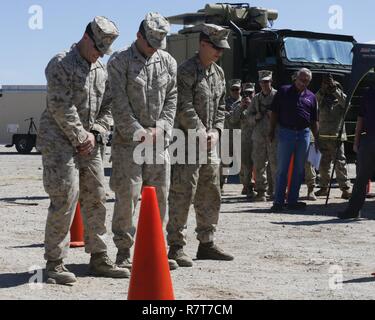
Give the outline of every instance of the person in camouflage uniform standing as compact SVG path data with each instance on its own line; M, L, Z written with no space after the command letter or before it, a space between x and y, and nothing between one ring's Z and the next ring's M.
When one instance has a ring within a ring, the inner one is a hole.
M167 203L170 181L170 160L168 151L164 146L161 151L157 149L156 142L163 142L167 145L173 128L177 102L177 64L174 58L164 50L166 46L166 36L170 29L168 21L158 13L149 13L141 23L137 35L137 39L129 48L115 53L111 58L108 65L109 77L113 100L114 135L112 145L112 153L113 169L110 181L110 187L115 192L116 198L112 228L114 235L114 241L118 249L116 263L122 267L131 268L130 249L134 242L135 228L133 221L133 217L141 192L142 186L155 186L162 222L167 211ZM141 164L133 158L136 148L147 136L150 140L154 158L148 163ZM175 261L170 261L170 268L174 269L178 266Z
M252 140L253 126L251 126L248 120L248 109L255 94L255 83L243 83L243 98L240 104L237 105L233 112L233 118L241 122L241 162L240 181L243 185L243 189L241 193L245 195L251 199L255 197L254 186L254 182L252 177L253 173L252 147Z
M45 237L45 248L46 270L49 281L61 284L76 282L75 275L64 268L63 259L67 256L69 245L69 231L73 220L77 202L79 201L83 217L85 236L85 251L91 254L90 267L92 275L124 278L129 276L129 270L119 268L111 262L107 255L107 248L103 238L106 233L105 221L106 215L106 198L104 173L99 144L105 142L101 138L110 129L111 113L111 99L107 84L107 74L105 66L97 59L110 52L110 46L119 34L116 25L104 17L96 17L88 24L82 39L71 47L70 51L58 54L50 61L45 71L47 82L47 106L41 117L37 141L38 148L42 154L44 187L50 198Z
M259 74L259 83L262 91L255 95L248 109L248 120L253 128L252 139L253 150L252 151L252 157L255 169L255 188L257 195L254 200L263 202L267 201L266 196L266 192L268 191L267 170L267 165L270 164L271 174L271 178L273 185L276 177L276 161L277 145L276 138L271 144L268 140L268 133L270 129L270 123L269 108L277 91L272 86L272 71L262 70L258 72Z
M199 244L197 255L198 259L232 260L234 258L214 244L214 234L218 221L221 203L220 182L220 161L217 149L221 133L224 128L225 112L225 93L226 89L224 72L215 62L219 60L225 48L230 48L227 40L230 30L211 24L203 24L195 27L200 33L198 54L182 63L178 69L178 99L176 121L176 127L184 131L186 137L189 130L199 133L203 139L199 139L199 145L204 144L207 152L207 163L200 163L196 156L196 164L179 164L173 165L169 203L169 221L167 227L167 239L170 247L168 257L177 261L179 266L190 267L193 263L192 259L182 250L186 243L185 232L189 210L193 202L195 208L197 225L196 231Z
M337 148L337 139L340 128L341 121L345 111L346 94L344 93L340 84L334 80L331 74L323 75L321 87L316 96L318 101L320 112L320 130L319 134L320 144L320 150L322 154L319 171L320 173L320 189L314 194L317 196L326 196L328 193L328 188L330 180L331 165L335 159ZM346 160L343 143L341 142L336 164L336 173L337 181L342 192L342 199L349 199L351 195L349 191L351 186L346 167ZM346 141L345 126L341 140Z
M241 122L239 118L235 116L234 111L237 110L238 105L241 103L241 79L232 79L230 82L230 95L227 97L226 102L225 121L224 128L229 130L229 156L233 157L233 161L240 161L240 154L239 156L233 153L234 152L233 145L233 129L241 129ZM225 183L226 179L226 175L223 174L222 169L226 167L226 166L222 164L220 172L220 183L221 191L223 191L223 187Z
M305 169L304 167L305 173L305 183L307 187L307 200L314 201L318 200L317 199L315 195L314 190L316 182L316 179L317 175L315 169L310 162L306 159L305 164ZM313 147L314 141L314 137L311 131L310 132L310 144L309 148Z

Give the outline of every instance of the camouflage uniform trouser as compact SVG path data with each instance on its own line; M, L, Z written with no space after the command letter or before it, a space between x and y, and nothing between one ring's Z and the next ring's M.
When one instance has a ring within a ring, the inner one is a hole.
M328 188L329 183L331 174L331 165L335 159L336 155L336 151L337 145L336 141L326 140L321 140L319 144L322 155L319 171L320 175L320 188ZM335 170L337 181L341 190L346 190L350 189L350 182L348 176L346 165L346 159L344 149L344 145L345 144L341 143L337 159Z
M43 180L45 191L49 194L50 200L50 205L48 211L45 236L45 259L52 261L63 259L67 256L70 241L69 232L75 213L77 203L79 200L84 226L84 230L85 252L90 253L106 252L107 248L104 239L107 231L105 226L106 210L105 205L106 201L105 182L101 155L97 147L91 156L84 157L67 153L42 153L43 168Z
M263 140L253 140L253 144L252 157L254 165L255 171L255 190L258 192L267 192L269 187L274 185L275 183L277 168L277 144L276 140L271 143L267 142L267 135L266 133ZM268 181L267 176L267 168L269 164L271 176L271 181Z
M167 225L167 230L168 234L167 238L169 246L176 245L186 246L186 232L189 209L193 202L195 210L197 226L196 231L198 240L203 243L212 242L214 239L214 233L218 222L221 200L219 180L219 165L208 164L206 165L177 165L172 166L172 179L169 200L169 221Z
M254 187L254 182L252 178L253 168L252 151L253 145L252 138L252 134L253 130L249 128L245 127L246 128L242 128L241 137L241 163L240 182L246 187Z
M116 198L114 208L114 212L112 224L112 229L114 236L114 243L118 249L128 249L133 245L136 228L133 222L133 217L135 213L136 207L141 194L142 186L155 186L160 211L161 221L163 222L167 209L168 192L170 181L170 164L168 151L164 151L162 157L165 164L145 164L141 165L134 162L133 155L135 149L134 145L125 145L113 144L112 149L112 174L110 180L110 187L115 193Z
M308 189L314 189L316 181L316 174L315 170L311 164L310 162L306 161L305 164L305 184L307 185Z

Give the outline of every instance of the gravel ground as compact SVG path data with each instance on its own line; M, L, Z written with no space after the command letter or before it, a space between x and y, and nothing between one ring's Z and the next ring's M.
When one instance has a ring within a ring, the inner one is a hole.
M345 207L345 201L339 198L339 189L333 189L330 205L326 207L322 198L315 202L308 202L308 210L275 214L268 211L272 203L250 203L240 194L241 186L237 184L226 184L224 192L220 220L217 233L217 243L236 257L233 262L195 261L193 268L180 268L171 272L176 299L375 299L375 278L370 275L375 269L375 257L373 246L375 239L375 203L369 199L363 211L364 218L350 222L336 220L335 213ZM0 145L0 213L2 224L0 236L0 299L126 299L129 280L95 278L86 274L89 257L82 248L71 250L65 264L78 276L78 282L72 286L63 286L46 284L30 285L29 281L39 277L45 264L43 257L43 243L45 223L49 201L42 185L42 169L40 154L21 155ZM114 258L116 253L110 229L114 197L112 192L108 190L107 214L108 244L110 257ZM188 223L188 238L187 253L195 257L198 243L194 235L195 219L192 211ZM304 185L301 191L302 196L307 193Z

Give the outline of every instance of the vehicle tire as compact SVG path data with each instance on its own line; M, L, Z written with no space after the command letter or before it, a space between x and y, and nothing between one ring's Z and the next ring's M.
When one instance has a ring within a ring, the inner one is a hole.
M21 137L16 141L15 146L18 153L23 154L29 154L33 148L34 146L34 139L30 138L32 137L25 136L23 137Z

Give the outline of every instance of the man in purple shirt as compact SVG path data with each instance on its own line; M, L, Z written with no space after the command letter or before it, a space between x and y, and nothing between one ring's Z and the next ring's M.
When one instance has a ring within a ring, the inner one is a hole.
M275 139L276 127L278 132L277 169L274 204L271 209L274 212L282 211L284 205L289 165L293 154L294 154L294 164L290 192L288 193L287 206L288 209L304 209L307 203L298 202L300 187L303 179L304 169L304 165L310 141L310 128L314 136L316 149L318 149L318 107L315 95L307 89L312 79L312 74L309 69L303 68L298 71L294 84L281 87L275 96L271 108L271 127L269 137L271 142Z
M374 127L375 119L375 89L374 87L367 91L362 100L358 115L353 149L357 154L357 167L358 165L357 175L352 194L348 206L345 211L339 213L338 218L343 219L360 218L360 211L365 201L366 193L366 185L373 175L375 170L375 125Z

